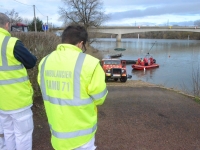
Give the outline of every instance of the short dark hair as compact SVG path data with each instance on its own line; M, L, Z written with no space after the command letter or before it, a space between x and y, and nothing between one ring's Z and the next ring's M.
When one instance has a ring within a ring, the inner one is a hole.
M66 43L74 45L78 44L79 42L83 41L84 46L85 45L88 39L88 34L84 27L83 27L79 25L71 25L67 27L66 28L63 32L62 35L62 43Z
M8 16L3 13L0 12L0 27L4 27L6 24L6 23L10 22L10 20Z

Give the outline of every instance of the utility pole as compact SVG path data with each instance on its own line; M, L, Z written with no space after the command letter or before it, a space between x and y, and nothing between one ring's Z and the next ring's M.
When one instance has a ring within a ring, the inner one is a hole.
M48 22L48 15L47 18L47 26L49 29ZM48 33L48 28L47 31Z
M10 28L9 29L11 30L12 23L11 20L12 22L11 18L11 14L9 20L10 20L10 24L9 22Z
M35 29L36 34L37 32L36 19L35 12L35 5L33 5L34 15L34 19Z

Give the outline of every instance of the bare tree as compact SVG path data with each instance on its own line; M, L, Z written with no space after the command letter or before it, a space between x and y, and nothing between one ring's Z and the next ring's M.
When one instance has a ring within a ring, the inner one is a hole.
M27 25L30 23L32 23L30 22L32 21L27 18L23 18L22 21L24 23Z
M13 9L10 11L8 11L4 14L6 14L10 17L10 21L11 25L15 24L22 21L22 18L20 17L18 12L17 12Z
M97 27L101 25L106 19L108 19L107 15L104 12L103 7L103 3L99 0L62 0L62 3L63 1L65 7L59 7L60 21L62 18L64 25L69 24L80 24L84 26L86 30L90 27Z

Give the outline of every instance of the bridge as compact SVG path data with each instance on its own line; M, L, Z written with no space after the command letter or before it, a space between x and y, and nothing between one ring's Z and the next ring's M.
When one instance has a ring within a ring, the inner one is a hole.
M194 27L196 26L191 27L175 26L100 26L102 27L94 28L89 28L88 32L105 33L111 34L115 34L117 35L116 39L117 41L121 41L121 36L122 34L135 33L148 32L165 31L174 31L191 32L200 32L200 27ZM62 30L61 28L56 31L58 32L63 32L63 28Z

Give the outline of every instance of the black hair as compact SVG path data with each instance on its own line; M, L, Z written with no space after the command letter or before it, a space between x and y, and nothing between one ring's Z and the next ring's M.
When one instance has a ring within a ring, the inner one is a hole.
M75 45L82 41L83 41L83 43L84 47L88 39L88 34L84 27L83 27L79 25L71 25L67 27L66 28L63 32L62 35L62 43L66 43L70 44Z

